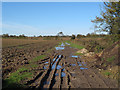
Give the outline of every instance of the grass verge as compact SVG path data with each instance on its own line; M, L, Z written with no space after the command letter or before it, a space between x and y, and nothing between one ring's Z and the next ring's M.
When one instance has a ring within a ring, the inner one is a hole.
M108 60L106 61L110 62L114 60L115 58L115 56L113 56L106 59Z
M25 84L24 82L22 85L18 83L21 83L22 80L29 79L33 77L34 71L30 71L29 72L30 68L34 68L38 67L37 63L34 62L38 62L36 61L43 59L47 56L45 55L41 55L39 56L38 56L34 58L30 61L28 65L23 66L18 69L17 70L17 71L10 74L9 77L4 80L5 83L3 88L7 88L10 87L8 88L19 87L25 87L24 83Z
M70 44L70 46L75 48L82 49L85 47L80 45L79 45L75 43L73 43L70 41L65 41Z

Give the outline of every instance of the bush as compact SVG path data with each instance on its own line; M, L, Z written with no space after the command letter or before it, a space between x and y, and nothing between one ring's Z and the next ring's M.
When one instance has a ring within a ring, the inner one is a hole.
M95 53L100 52L104 49L104 47L100 45L97 41L94 41L90 40L89 43L86 48L91 52L97 52Z
M75 35L72 35L71 39L75 39Z

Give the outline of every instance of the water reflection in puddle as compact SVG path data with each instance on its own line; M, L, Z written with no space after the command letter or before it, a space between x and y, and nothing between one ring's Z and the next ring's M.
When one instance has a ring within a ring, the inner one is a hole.
M70 44L66 42L65 44L67 45L71 45Z
M76 56L72 55L71 57L76 58L80 58L80 56Z
M47 69L48 65L46 65L45 64L44 69Z
M50 82L48 81L46 81L43 83L49 85Z
M64 44L63 42L60 46L56 47L55 46L56 50L63 50L65 45Z
M82 65L79 61L78 64L79 66L83 66Z
M52 65L52 69L55 69L56 63L59 59L61 56L60 54L57 59L56 58L56 62L54 59L55 63ZM59 65L57 65L58 70L61 66Z
M57 65L57 70L58 70L63 67L61 65Z
M81 63L85 66L87 66L85 62L83 62Z
M52 60L55 61L55 58Z
M63 47L65 46L63 42L60 46Z
M57 51L58 50L63 50L65 48L63 47L55 47Z
M59 76L59 74L57 73L55 73L55 76Z
M56 63L56 61L52 66L52 70L55 69Z
M66 75L63 71L61 74L61 77L65 77Z
M72 66L76 66L76 64L69 64Z
M48 64L50 62L45 62L45 64Z
M86 68L80 67L81 70L87 69L89 68Z

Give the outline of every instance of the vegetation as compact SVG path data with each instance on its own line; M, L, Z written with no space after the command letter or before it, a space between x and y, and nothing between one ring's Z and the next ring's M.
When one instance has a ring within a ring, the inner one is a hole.
M108 60L106 61L110 62L114 60L115 58L115 56L113 56L106 59Z
M96 23L95 27L98 29L95 31L102 31L109 32L109 34L120 34L120 2L104 2L104 10L106 10L101 12L101 17L96 17L96 19L91 21L94 23Z
M73 35L72 34L71 39L75 39L75 35Z
M45 55L41 55L36 57L32 60L30 61L33 62L46 58L45 57L47 56Z
M75 43L73 43L70 41L65 41L70 44L70 46L75 48L82 49L85 47L80 45L79 45Z
M93 52L97 52L95 53L100 52L104 49L104 47L100 45L97 41L90 40L88 43L89 43L86 47L89 51Z
M104 75L108 76L112 74L111 73L107 71L103 73L105 74Z
M41 55L41 56L36 57L32 60L31 60L29 64L21 67L19 69L18 68L16 72L11 73L9 77L5 79L5 82L8 82L5 84L7 85L2 88L11 87L9 88L15 87L13 86L15 82L15 84L22 82L21 81L26 79L27 78L28 79L33 77L33 75L34 71L27 71L31 69L29 68L35 68L39 66L35 63L33 63L41 59L43 59L45 58L45 55ZM18 87L25 87L24 83L21 85L23 86L19 85Z
M81 53L75 53L75 55L80 55L80 56L85 54Z

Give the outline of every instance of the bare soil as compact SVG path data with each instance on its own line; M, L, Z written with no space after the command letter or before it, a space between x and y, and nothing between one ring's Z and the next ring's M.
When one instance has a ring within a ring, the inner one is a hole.
M29 71L25 71L25 72L34 71L34 77L30 78L32 79L27 79L23 81L27 87L28 88L36 89L37 88L41 89L44 88L62 88L60 89L66 88L70 89L71 88L118 88L118 82L115 80L108 78L105 77L100 74L96 68L92 68L91 65L88 65L88 60L84 59L81 57L72 57L74 54L78 49L70 47L71 46L65 46L65 49L63 50L57 50L53 49L50 53L51 54L47 54L47 56L45 59L37 61L36 63L37 63L39 67L35 68L31 68ZM22 65L29 64L28 61L34 57L38 55L44 55L48 49L51 49L58 43L54 42L48 42L50 43L38 44L30 45L26 46L26 48L21 49L15 48L17 47L11 48L3 49L2 65L3 69L3 78L6 78L7 75L12 72L15 72L17 68L18 67ZM16 60L17 58L17 62Z

